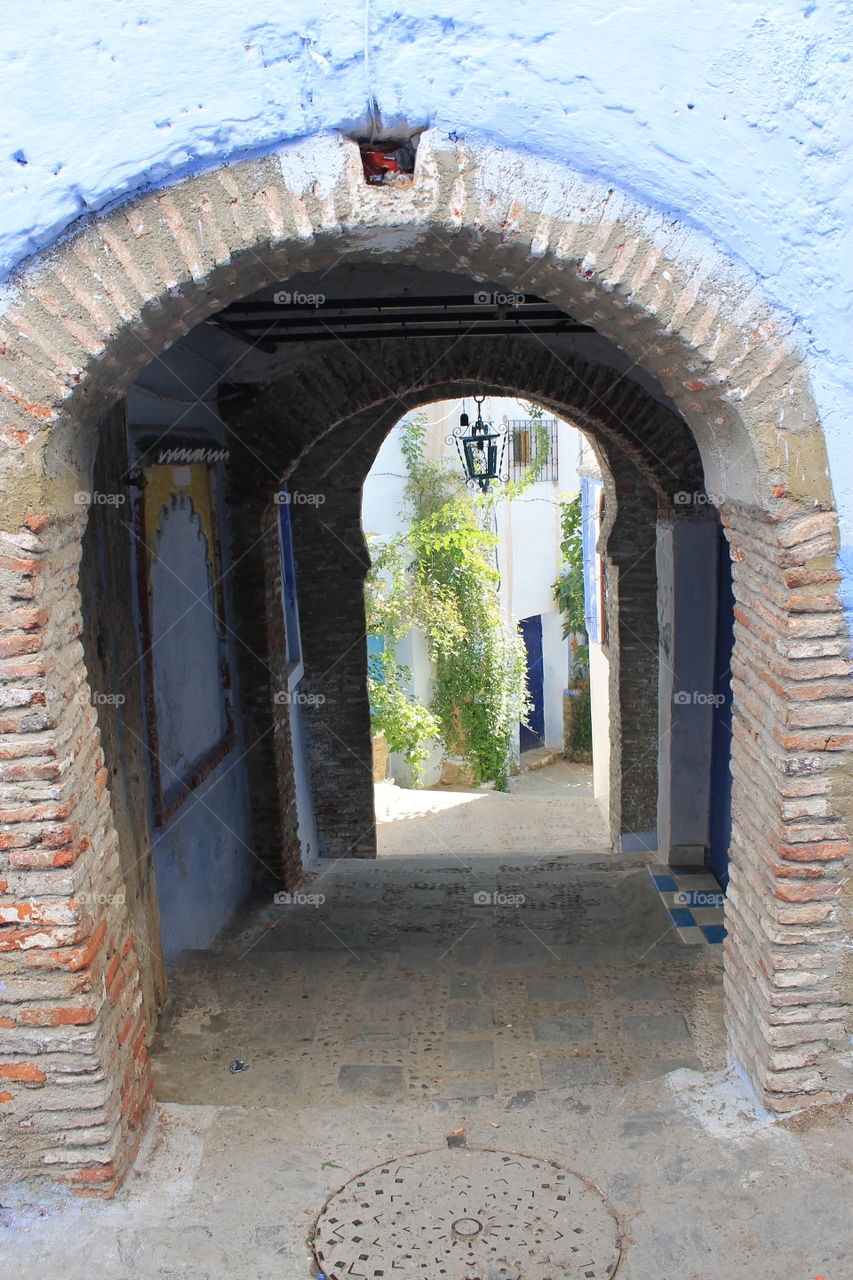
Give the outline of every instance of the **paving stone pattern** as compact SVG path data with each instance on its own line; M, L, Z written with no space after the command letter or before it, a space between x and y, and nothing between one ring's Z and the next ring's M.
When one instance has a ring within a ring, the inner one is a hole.
M723 1064L721 961L718 948L686 948L680 943L645 868L635 855L568 855L561 857L470 860L405 858L333 864L321 871L309 891L326 896L323 905L277 907L267 900L251 905L215 951L189 953L172 976L170 998L153 1051L157 1096L167 1102L286 1106L410 1099L506 1097L573 1082L625 1084L681 1066L712 1067ZM235 1057L249 1063L249 1070L233 1075L227 1067Z

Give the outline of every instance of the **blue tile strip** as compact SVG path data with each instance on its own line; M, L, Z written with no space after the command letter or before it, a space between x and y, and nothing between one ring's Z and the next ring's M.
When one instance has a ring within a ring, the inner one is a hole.
M649 867L651 879L681 940L686 944L721 945L726 935L724 920L725 894L711 874L703 868L661 866L654 865Z
M654 875L653 873L652 878L657 889L662 892L674 892L678 889L675 881L670 875Z
M694 926L696 922L690 911L685 908L677 908L669 907L669 914L673 922L677 927Z

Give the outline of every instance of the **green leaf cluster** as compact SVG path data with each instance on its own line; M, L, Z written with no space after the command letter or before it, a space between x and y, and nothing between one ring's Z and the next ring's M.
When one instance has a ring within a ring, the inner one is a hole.
M562 569L553 586L554 595L559 609L563 616L563 637L568 638L574 634L586 634L582 534L582 518L581 495L561 499L560 508Z
M424 458L425 419L419 414L403 423L401 445L408 472L404 511L408 527L404 534L377 547L366 587L368 630L385 638L381 672L376 661L371 678L371 700L375 729L383 729L391 746L405 738L404 755L408 762L426 758L429 748L419 735L438 736L446 752L466 756L478 781L491 781L498 790L507 790L511 741L517 724L529 710L524 643L516 628L507 626L500 613L498 570L495 564L496 535L490 530L495 499L474 494L463 486L454 467L445 459L431 460ZM409 673L395 663L394 646L415 625L423 628L434 673L433 699L424 717L417 718L400 702ZM381 675L384 691L376 688Z

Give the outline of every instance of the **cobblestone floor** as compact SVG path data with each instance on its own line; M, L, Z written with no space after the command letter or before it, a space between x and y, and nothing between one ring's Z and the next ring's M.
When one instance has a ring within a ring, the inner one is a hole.
M217 951L189 953L177 968L153 1053L159 1098L171 1102L280 1106L400 1099L510 1096L513 1092L585 1082L622 1084L680 1067L710 1068L723 1065L721 955L682 946L641 860L635 855L577 855L415 859L409 856L328 864L305 889L302 905L257 901L238 919ZM227 1065L237 1058L249 1069L233 1075Z
M678 940L641 857L581 852L558 857L394 858L325 867L305 892L325 895L323 905L251 903L215 950L185 956L172 975L170 1000L153 1050L159 1110L134 1171L113 1203L77 1202L51 1188L4 1187L0 1204L0 1278L43 1275L60 1280L307 1280L321 1270L311 1251L315 1220L329 1197L363 1170L422 1151L447 1152L448 1180L458 1169L459 1145L556 1161L599 1187L617 1216L621 1254L615 1280L850 1280L849 1191L843 1118L835 1112L777 1121L758 1110L734 1067L723 1069L719 948L686 947ZM442 1214L418 1202L411 1235L440 1240ZM379 1222L373 1235L393 1253ZM467 1280L465 1267L446 1280ZM413 1278L402 1263L392 1273ZM397 1239L410 1239L396 1220Z
M378 848L380 856L395 854L521 854L572 850L610 850L605 803L592 797L592 767L561 761L511 777L509 793L444 786L420 790L406 789L386 781L375 786Z

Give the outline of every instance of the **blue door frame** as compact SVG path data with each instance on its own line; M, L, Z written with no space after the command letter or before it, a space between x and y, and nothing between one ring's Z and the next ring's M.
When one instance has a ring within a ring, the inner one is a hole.
M525 645L526 659L527 687L532 705L528 718L528 725L520 724L520 750L523 752L543 745L545 734L544 711L544 680L542 626L541 615L536 615L520 620L519 627Z
M717 624L714 691L718 699L714 708L712 737L709 869L723 888L727 886L731 824L732 781L730 765L731 753L731 722L732 700L730 664L734 639L734 600L730 554L727 541L721 527L719 535Z

